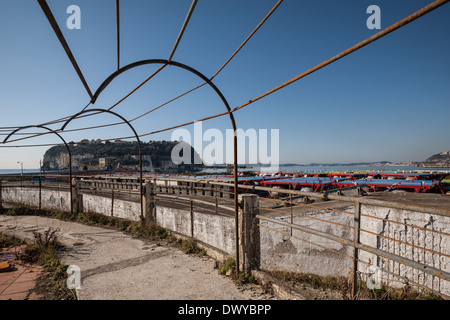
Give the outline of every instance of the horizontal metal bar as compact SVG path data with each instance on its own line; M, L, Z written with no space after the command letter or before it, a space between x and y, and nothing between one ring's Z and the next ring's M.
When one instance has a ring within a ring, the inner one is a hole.
M436 208L432 208L424 206L412 205L401 203L374 199L370 199L360 196L359 197L353 196L347 196L309 192L295 190L283 189L244 185L239 184L237 188L244 189L255 190L296 195L302 195L308 197L322 199L336 200L354 203L360 203L366 205L370 205L398 209L427 213L450 217L450 210ZM232 183L214 181L197 179L186 179L162 178L157 179L163 180L180 181L202 183L225 186L233 187Z
M292 228L312 234L324 238L338 242L345 245L352 246L353 246L353 241L321 231L307 227L292 223L290 223L267 217L259 215L254 216L259 220L264 220L277 224L287 227Z
M407 277L396 274L396 273L386 269L379 267L380 271L398 279L402 280L406 283L425 289L429 291L431 290L431 292L444 298L448 299L450 296L444 294L428 287L424 285L414 281ZM364 264L371 267L372 263L368 262L358 258L358 262Z
M355 245L352 240L350 240L321 231L307 227L302 226L258 215L257 214L256 218L261 220L265 220L273 223L292 228L312 234L341 243L342 244L355 247L359 249L388 259L399 263L416 269L443 279L449 281L450 279L450 273L427 265L422 264L404 257L399 256L388 252L359 243Z
M355 227L347 225L346 225L339 223L314 217L312 216L304 215L299 213L287 211L277 210L276 207L268 208L261 208L260 206L259 210L262 211L268 211L280 213L287 215L293 215L322 222L337 225L346 228L352 229Z
M422 264L410 259L393 254L385 251L362 244L358 244L357 247L362 250L388 259L399 263L422 271L428 274L441 278L445 280L450 281L450 273L427 265Z
M363 184L359 185L351 186L350 187L338 188L325 191L325 194L328 194L336 192L346 191L350 190L357 189L364 187L367 187L367 185Z
M413 248L419 249L425 251L435 254L450 258L450 255L440 252L436 251L423 247L415 245L414 244L403 241L386 236L375 232L363 229L360 229L361 232L363 232L374 235L378 237L383 238L390 241L395 242L406 245L410 246ZM430 231L432 230L427 230Z
M182 200L195 202L205 204L205 205L216 206L215 203L213 203L196 199L189 198L185 197L175 196L169 195L157 194L157 197L170 198ZM224 209L229 211L234 212L234 208L232 208L225 206L221 205L217 205L218 208Z
M418 229L423 231L435 233L446 236L450 236L450 233L444 232L439 230L429 229L419 226L398 221L388 219L374 216L365 214L361 214L361 216L369 218L383 221L395 224L401 225L412 228Z
M335 200L347 202L355 204L358 203L365 205L376 206L418 212L433 214L441 216L450 217L450 210L429 207L416 205L412 205L390 201L371 199L360 196L348 196L318 193L295 190L272 188L266 187L245 185L239 184L237 188L241 189L254 190L296 195L326 200ZM162 177L156 180L162 181L173 181L184 182L201 183L222 186L226 186L231 188L235 188L232 183L207 180L202 179L182 178L172 178ZM147 179L147 182L152 182L156 179ZM178 186L166 186L169 187L184 187L180 185ZM218 192L227 192L223 190L215 190ZM160 187L166 187L165 185Z
M306 240L296 236L291 235L276 229L268 227L269 226L257 224L260 227L262 227L270 230L284 235L290 237L300 240L307 243L311 245L314 245L324 249L338 254L343 256L347 258L353 259L353 257L341 252L331 249L319 244Z

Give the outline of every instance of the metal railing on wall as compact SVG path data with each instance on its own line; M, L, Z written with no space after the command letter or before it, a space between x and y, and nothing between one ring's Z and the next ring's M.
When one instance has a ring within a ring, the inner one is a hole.
M358 293L358 283L361 279L362 272L358 269L361 265L374 266L375 262L365 260L362 253L374 255L382 264L387 265L391 262L397 264L390 268L376 267L382 272L405 283L429 290L448 299L450 295L441 293L442 281L450 282L450 275L447 260L450 256L446 251L447 245L445 238L450 236L448 229L450 222L450 210L436 207L380 200L362 196L347 196L334 192L326 192L320 193L238 184L240 194L248 192L259 194L265 204L259 206L259 214L255 216L259 227L269 229L285 236L292 237L349 259L352 265L352 293L355 298ZM157 180L164 186L158 189L159 193L183 193L183 188L193 188L195 195L199 194L204 197L210 197L210 203L217 203L218 192L211 192L211 188L227 188L221 195L232 194L232 183L194 179L162 178ZM378 222L384 225L400 226L401 228L422 232L421 238L426 238L425 233L435 237L439 237L439 245L435 245L430 248L425 245L408 241L405 235L396 237L377 232L368 228L369 220ZM413 213L419 213L425 216L423 220L432 222L439 218L445 219L440 230L421 226L416 223L397 220L372 214L370 208L382 208L400 210L404 220L411 220L409 216ZM346 237L305 226L294 222L294 217L316 221L321 224L327 224L334 230L339 229L346 230ZM338 243L350 249L351 253L325 246L294 235L294 230ZM311 212L332 212L341 216L347 216L352 223L342 223L311 215ZM360 237L375 236L380 247L364 244ZM411 272L412 276L406 276L404 272L400 271L400 265L416 270L415 274ZM328 200L345 204L334 208ZM294 208L307 208L306 213L298 212ZM277 218L286 216L291 217L289 222ZM289 230L288 233L272 226L279 226ZM430 259L420 258L428 254L434 256ZM404 246L403 255L399 251L398 246ZM178 199L185 200L187 196L177 195ZM359 191L360 187L346 189ZM260 222L269 222L272 227ZM410 251L415 251L412 257ZM176 183L171 186L168 182ZM427 276L432 278L430 286L430 281ZM393 271L397 267L399 271Z
M254 217L258 226L331 252L347 259L352 266L352 293L355 298L358 293L358 283L362 278L361 266L377 266L379 270L391 278L417 287L426 289L449 299L448 293L442 292L450 280L448 269L448 244L450 217L450 210L435 207L380 200L358 195L347 196L336 193L318 193L239 184L238 194L251 193L258 194L260 198L259 213ZM155 205L160 206L175 206L191 213L191 222L193 213L202 211L211 214L226 215L232 218L234 211L234 187L233 183L186 178L153 178L145 181L154 185L155 195ZM113 208L114 200L126 197L138 201L140 194L140 186L136 177L119 181L112 179L84 179L81 183L81 191L111 198ZM0 189L11 188L29 188L69 190L68 185L61 183L21 181L2 181ZM400 210L399 219L395 219L384 214L374 214L372 208L381 209ZM372 221L392 230L391 234L370 227ZM328 228L315 228L298 222L303 221L315 221L316 225L329 226ZM367 245L363 238L376 237L376 245ZM348 250L336 250L328 241L338 243ZM327 239L324 241L314 241L301 237L306 234L313 236L317 239ZM421 213L423 218L414 220L410 215ZM429 222L425 225L419 225L417 221ZM426 238L432 239L431 244L426 244ZM333 217L329 214L310 214L313 213L334 213ZM410 230L408 235L399 230ZM377 261L370 261L371 254ZM402 270L402 266L407 267L409 271ZM195 235L191 225L191 236ZM441 225L437 226L440 219Z

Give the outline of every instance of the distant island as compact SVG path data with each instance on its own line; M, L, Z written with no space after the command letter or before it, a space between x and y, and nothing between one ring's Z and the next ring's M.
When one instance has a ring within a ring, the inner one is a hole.
M445 151L447 152L442 152L431 156L424 161L419 163L420 166L425 167L432 167L439 168L444 167L449 168L450 166L450 151Z
M132 171L139 170L139 150L137 142L131 142L119 140L113 141L89 140L85 139L78 143L72 142L68 143L72 157L72 170L77 171L100 171L104 170L125 171ZM179 165L174 164L171 159L171 154L173 147L180 142L168 141L152 141L148 142L141 142L141 147L143 171L166 172L175 173L188 171L193 172L200 170L203 166L197 164L187 165L183 164ZM57 145L52 147L45 152L41 169L44 171L66 171L69 167L69 157L67 149L64 145ZM191 146L191 151L192 159L199 156Z
M119 140L114 141L88 140L83 140L78 143L70 142L69 145L72 157L72 169L76 171L93 171L100 170L127 171L139 170L139 164L138 147L137 142L131 142ZM207 166L202 164L183 164L177 165L172 162L171 157L172 149L180 142L174 141L164 141L159 141L141 142L143 165L143 171L175 173L192 172L197 172L207 168L224 169L231 172L231 166L226 164L222 165ZM398 163L389 161L367 162L337 163L311 163L307 164L289 163L280 164L280 166L321 166L325 167L348 166L356 167L359 166L409 166L431 168L450 168L450 150L433 155L421 162L406 162ZM62 145L58 145L51 148L45 152L42 166L42 171L61 171L68 170L69 166L69 159L66 147ZM266 165L260 164L239 164L239 168L266 167ZM195 163L194 158L199 159L198 153L191 147L192 163Z

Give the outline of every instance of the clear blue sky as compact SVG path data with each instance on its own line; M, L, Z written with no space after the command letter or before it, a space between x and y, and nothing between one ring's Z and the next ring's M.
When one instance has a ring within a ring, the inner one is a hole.
M420 161L435 153L450 150L449 126L450 122L450 3L319 71L235 113L238 128L280 129L280 161L302 163L320 162L395 161ZM341 0L306 1L300 0L285 0L267 22L214 80L233 108L292 78L377 32L366 27L367 7L374 4L381 8L381 25L383 29L432 2L432 0ZM74 114L82 109L90 99L37 2L30 0L5 0L0 2L0 127L13 127L38 124ZM218 70L275 4L277 0L199 0L173 60L189 65L210 77ZM47 0L92 91L96 89L116 69L115 0ZM191 4L190 0L121 0L121 65L152 58L167 59ZM207 86L132 123L140 135L225 111L223 104ZM113 110L131 119L200 84L201 80L186 72L169 66ZM103 93L93 107L108 108L156 70L157 66L145 66L122 74ZM0 148L0 168L17 168L17 161L23 161L25 168L37 168L47 147ZM63 134L67 141L128 136L133 135L126 125ZM117 122L113 116L102 115L74 121L67 129ZM81 30L69 30L66 26L68 5L78 5L81 10ZM60 143L55 135L47 135L42 137L16 142L9 145ZM231 127L227 116L205 122L202 127L224 130ZM170 132L143 137L142 141L170 139Z

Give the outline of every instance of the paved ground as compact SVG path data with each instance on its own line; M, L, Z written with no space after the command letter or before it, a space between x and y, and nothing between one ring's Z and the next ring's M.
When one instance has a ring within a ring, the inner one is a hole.
M54 219L32 216L20 216L16 217L0 215L0 231L26 239L33 239L33 231L43 231L49 228L59 229L59 239L67 248L62 257L62 263L79 267L81 277L81 288L77 291L80 300L114 299L131 300L213 300L260 300L273 299L272 296L264 294L261 288L256 286L238 287L235 283L225 276L218 274L218 270L214 268L215 262L211 258L188 255L173 247L155 242L147 242L139 239L135 239L123 232L71 222L66 222Z
M10 271L0 273L0 300L22 300L26 299L31 300L36 300L40 298L34 293L30 294L29 290L35 287L37 278L42 270L41 267L28 264L16 259L18 253L23 250L23 246L19 247L0 249L0 261L8 261L12 267Z

